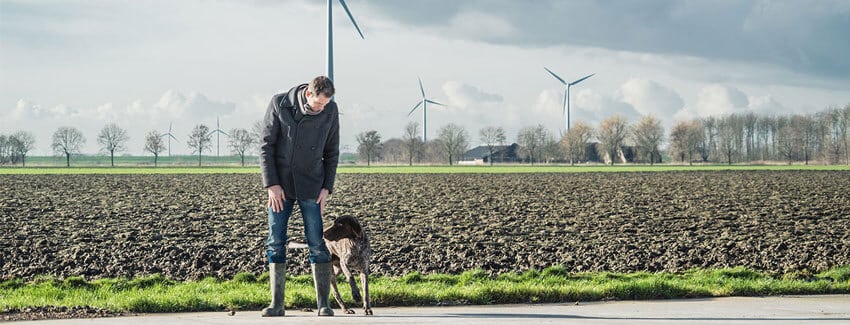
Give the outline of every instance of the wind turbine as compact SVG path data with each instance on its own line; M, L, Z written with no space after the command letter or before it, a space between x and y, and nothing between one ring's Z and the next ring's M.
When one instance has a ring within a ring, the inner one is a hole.
M421 78L418 78L419 82L422 99L414 107L408 114L408 117L421 105L423 109L423 142L427 144L427 104L432 104L442 106L446 107L446 105L436 102L427 98L426 97L422 83Z
M167 137L168 141L168 148L169 158L171 155L171 139L177 140L177 138L173 135L172 130L173 122L171 122L169 126L168 132L160 135L162 137Z
M567 133L570 129L570 102L569 97L570 99L570 90L571 86L575 85L589 78L595 74L595 73L584 77L569 83L568 83L563 79L547 68L545 66L544 69L561 82L565 86L564 109L566 116L566 127Z
M220 129L219 117L217 117L217 120L216 129L211 131L208 135L216 134L217 142L217 157L219 157L220 151L220 135L223 134L229 137L229 134L228 134Z
M326 76L333 81L334 78L333 73L333 21L332 9L334 0L327 0L327 57ZM366 39L350 12L344 0L338 0L342 6L354 26L361 37L361 39Z

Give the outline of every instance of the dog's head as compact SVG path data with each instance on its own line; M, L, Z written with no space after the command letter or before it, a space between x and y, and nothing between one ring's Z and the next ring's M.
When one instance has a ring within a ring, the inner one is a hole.
M342 216L335 219L333 225L323 231L324 238L330 241L336 241L344 238L359 239L363 237L363 230L357 218L352 216Z

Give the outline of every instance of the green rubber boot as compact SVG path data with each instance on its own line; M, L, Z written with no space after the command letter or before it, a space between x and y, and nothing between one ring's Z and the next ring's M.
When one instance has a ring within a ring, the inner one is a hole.
M318 316L334 316L334 312L330 307L328 298L329 294L329 289L331 277L331 263L316 263L311 265L316 292L317 300Z
M284 316L285 312L284 308L285 278L286 269L285 268L285 263L270 263L269 266L270 284L272 299L270 306L262 310L262 316L265 317Z

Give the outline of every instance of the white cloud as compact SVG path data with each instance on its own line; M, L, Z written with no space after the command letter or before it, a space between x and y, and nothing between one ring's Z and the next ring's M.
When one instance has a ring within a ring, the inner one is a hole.
M118 119L118 112L115 111L112 103L106 103L99 106L94 109L93 115L97 119L103 121L114 121Z
M509 20L505 18L474 10L458 12L451 20L445 29L448 33L464 35L473 39L482 39L495 40L508 39L518 35L518 31Z
M677 92L654 81L637 78L631 78L622 85L619 90L619 94L624 102L631 104L637 111L644 115L653 115L660 118L663 118L671 116L683 108L684 102Z
M721 115L741 112L747 109L749 102L747 95L737 88L725 85L714 84L703 87L700 91L697 98L696 109L698 115L702 117L714 115Z
M488 104L499 103L503 102L503 96L496 94L488 93L474 86L455 81L448 81L442 85L443 92L447 95L450 104L462 108L466 108L472 106L479 106Z
M16 105L11 115L14 120L23 120L41 117L42 113L42 109L40 105L34 104L25 99L19 99L16 103Z

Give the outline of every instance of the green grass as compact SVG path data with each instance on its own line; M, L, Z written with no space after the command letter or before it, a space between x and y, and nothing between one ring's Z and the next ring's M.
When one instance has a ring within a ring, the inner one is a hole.
M584 166L540 165L452 166L376 166L340 165L337 173L344 174L447 174L470 173L569 173L592 172L676 172L699 171L769 171L792 170L823 171L850 171L850 166L846 165L699 165L692 166L676 165L617 165L613 166L601 165ZM227 173L259 173L259 167L255 165L243 167L237 165L193 166L175 166L169 165L164 167L140 166L94 167L96 166L66 168L62 167L6 167L0 168L0 175L7 174L204 174Z
M710 270L693 270L681 273L653 273L641 272L625 274L604 272L588 273L571 273L563 267L559 267L490 276L478 269L457 275L411 273L401 277L372 277L370 284L370 293L374 306L398 306L452 304L488 304L590 301L606 299L660 299L698 297L772 295L793 294L850 294L850 266L843 266L817 274L797 273L773 276L742 268ZM103 279L88 281L80 277L71 277L64 279L43 278L29 282L10 280L0 283L0 311L39 306L89 306L122 312L173 312L233 310L258 310L269 303L268 274L257 276L243 272L227 282L211 278L195 281L177 282L158 275L134 279ZM315 307L315 297L311 276L288 277L285 301L287 308ZM345 300L355 306L346 284L340 284L340 289Z

